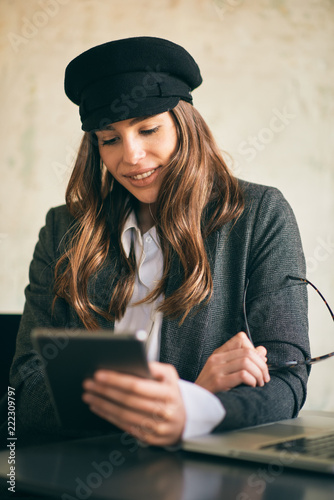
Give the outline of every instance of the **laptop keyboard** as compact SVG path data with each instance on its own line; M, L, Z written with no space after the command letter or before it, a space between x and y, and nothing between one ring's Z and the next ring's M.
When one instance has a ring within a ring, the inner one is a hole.
M275 445L267 445L260 448L265 449L271 448L271 449L288 451L288 452L301 454L313 457L318 457L328 459L334 458L334 433L332 434L326 435L318 437L301 438L282 442Z

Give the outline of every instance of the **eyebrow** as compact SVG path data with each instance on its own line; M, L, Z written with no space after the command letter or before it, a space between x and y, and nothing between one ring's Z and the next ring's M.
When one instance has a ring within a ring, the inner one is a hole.
M132 119L130 122L130 126L132 126L145 120L153 117L157 115L147 115L145 116L137 117ZM112 124L110 124L108 125L101 130L115 130L115 129Z

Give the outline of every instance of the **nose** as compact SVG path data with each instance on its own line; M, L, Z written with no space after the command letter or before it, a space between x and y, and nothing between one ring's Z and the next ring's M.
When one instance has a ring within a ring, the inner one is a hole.
M146 154L142 142L137 138L133 138L129 138L123 139L123 162L130 165L135 165L144 158Z

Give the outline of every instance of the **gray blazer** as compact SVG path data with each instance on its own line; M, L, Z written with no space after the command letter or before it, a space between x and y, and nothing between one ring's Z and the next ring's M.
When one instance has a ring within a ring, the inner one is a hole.
M302 359L309 354L306 286L300 282L289 280L288 275L305 277L305 262L299 232L294 215L288 203L277 189L239 181L245 193L245 211L236 224L229 223L206 239L206 248L210 261L213 279L213 296L209 303L188 316L180 327L177 320L165 318L162 324L160 362L173 364L183 380L195 381L210 354L238 332L245 329L242 308L242 301L246 280L249 279L247 298L248 320L255 345L263 345L268 349L268 362ZM46 225L41 230L30 268L30 283L26 289L26 303L18 335L16 352L11 371L11 385L17 389L17 433L24 442L35 441L37 436L56 439L73 436L59 427L45 384L43 375L30 341L31 329L38 326L77 328L83 327L74 310L62 299L57 300L54 315L52 311L54 266L63 249L64 236L73 220L64 205L48 211ZM219 431L264 423L296 416L305 400L308 372L305 366L294 370L272 373L270 382L263 387L253 388L243 385L217 395L226 409L226 417L215 430ZM102 270L90 281L89 292L97 306L106 307L119 273L111 252ZM173 258L166 294L170 294L179 286L181 279L179 258ZM99 322L102 328L112 328L114 324L100 317Z

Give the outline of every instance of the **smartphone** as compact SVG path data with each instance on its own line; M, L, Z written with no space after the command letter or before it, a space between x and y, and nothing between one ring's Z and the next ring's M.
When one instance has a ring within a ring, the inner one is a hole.
M150 373L146 355L145 342L147 338L147 333L141 330L134 332L115 333L111 330L103 330L95 331L39 328L32 331L31 337L34 348L37 352L45 375L46 384L60 424L65 429L105 430L111 427L111 424L91 412L87 404L82 401L83 388L82 383L87 378L91 378L98 369L108 369L146 378L152 378Z

